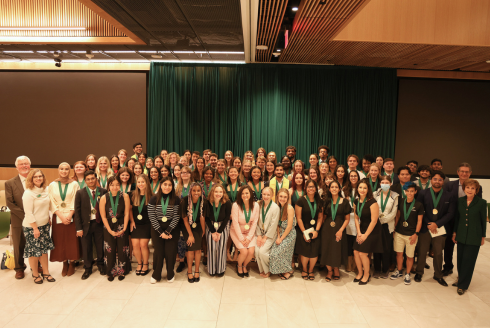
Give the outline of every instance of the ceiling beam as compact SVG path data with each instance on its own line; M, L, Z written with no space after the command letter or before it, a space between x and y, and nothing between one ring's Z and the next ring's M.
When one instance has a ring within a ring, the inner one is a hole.
M248 63L255 62L256 58L255 54L256 50L258 9L259 5L259 0L240 0L241 10L241 14L243 37L244 42L245 62Z

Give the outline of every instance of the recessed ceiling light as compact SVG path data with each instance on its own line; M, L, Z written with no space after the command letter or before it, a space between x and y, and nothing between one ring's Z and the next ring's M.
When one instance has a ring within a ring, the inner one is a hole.
M154 54L152 55L151 56L151 57L156 59L164 57L162 55Z
M33 53L33 51L13 51L5 50L2 52L7 53Z
M277 49L277 52L280 52L281 50L282 49Z
M268 48L268 46L266 45L257 45L256 49L259 50L267 50Z
M119 50L115 50L113 51L103 51L106 53L135 53L135 51L127 51Z
M292 11L296 12L297 10L298 12L298 7L292 7Z
M0 26L0 30L86 30L86 28L84 27L10 27Z

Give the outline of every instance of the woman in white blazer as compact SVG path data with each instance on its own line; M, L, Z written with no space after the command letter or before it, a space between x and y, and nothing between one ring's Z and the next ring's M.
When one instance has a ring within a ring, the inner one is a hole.
M259 268L260 274L262 277L266 278L270 276L269 261L270 252L273 245L277 238L277 228L279 220L280 212L279 206L272 201L273 190L269 187L265 187L262 192L262 199L259 203L260 208L259 221L257 225L256 232L257 240L255 250L255 257Z

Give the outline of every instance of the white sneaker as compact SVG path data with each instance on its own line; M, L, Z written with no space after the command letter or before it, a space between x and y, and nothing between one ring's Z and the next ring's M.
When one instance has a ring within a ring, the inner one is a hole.
M152 277L150 279L150 283L152 284L156 284L157 282L157 280Z
M410 274L407 273L404 278L404 284L406 285L410 285L411 283L411 279Z
M400 271L397 270L399 269L395 269L395 271L393 273L390 277L390 279L394 280L399 278L404 276L403 275Z
M171 280L167 280L168 283L173 283L175 279L175 274L174 276Z

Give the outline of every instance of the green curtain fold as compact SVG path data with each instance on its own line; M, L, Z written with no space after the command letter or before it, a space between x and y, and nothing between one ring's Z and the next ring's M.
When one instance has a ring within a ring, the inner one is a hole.
M210 147L222 159L226 150L232 150L235 156L242 156L248 150L255 152L260 147L276 152L278 157L284 155L287 145L294 145L297 149L297 157L308 163L309 154L317 153L317 147L323 144L330 146L330 153L338 157L341 163L346 163L347 156L353 153L361 157L366 154L394 157L397 102L397 78L396 69L274 64L235 64L162 63L152 62L150 72L148 112L148 155L155 155L164 149L182 154L185 149L202 151Z

